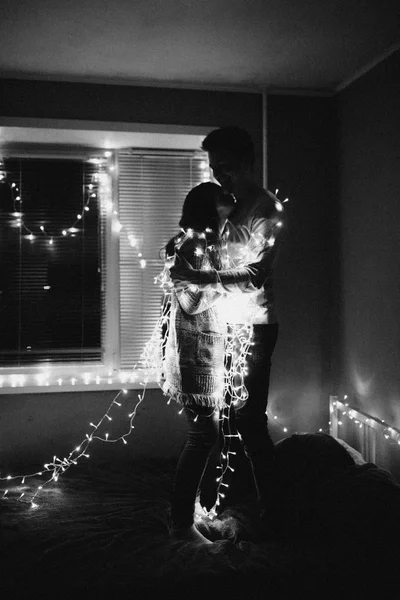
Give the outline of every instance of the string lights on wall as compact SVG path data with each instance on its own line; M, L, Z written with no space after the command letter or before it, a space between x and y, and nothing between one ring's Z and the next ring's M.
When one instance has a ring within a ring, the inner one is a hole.
M331 396L330 401L330 410L331 420L330 422L332 434L340 436L340 430L345 425L345 421L350 422L357 428L361 430L368 428L374 429L386 443L395 446L400 446L400 429L390 425L385 421L379 418L367 414L360 410L350 406L348 394L342 397L336 396Z

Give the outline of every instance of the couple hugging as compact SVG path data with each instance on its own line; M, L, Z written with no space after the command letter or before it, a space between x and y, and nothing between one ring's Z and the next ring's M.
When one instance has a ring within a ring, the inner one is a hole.
M241 379L238 385L231 386L230 400L235 409L235 423L246 455L251 465L262 515L268 510L274 461L274 446L269 435L266 411L267 406L271 358L277 339L278 327L274 304L272 277L283 221L283 207L275 196L258 185L253 175L254 149L251 137L246 131L236 127L224 127L213 131L203 140L202 149L208 153L210 167L219 185L210 182L201 184L191 190L184 201L180 223L181 233L173 238L166 246L167 263L172 283L170 321L164 360L164 392L182 405L188 423L187 438L176 469L171 514L173 537L203 545L212 543L197 530L194 523L194 509L197 492L211 453L218 443L220 410L226 405L227 340L231 330L242 326L249 334L250 352L246 354L243 368L234 377ZM240 395L232 397L232 390L240 390ZM229 361L235 361L235 351Z

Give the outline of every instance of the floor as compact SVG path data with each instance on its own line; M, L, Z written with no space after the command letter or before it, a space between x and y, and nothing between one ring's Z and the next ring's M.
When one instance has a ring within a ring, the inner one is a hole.
M250 504L228 508L213 524L202 527L216 540L212 546L199 549L184 543L171 541L169 534L169 507L175 462L151 460L132 463L97 462L92 460L64 474L57 483L43 491L36 500L38 507L33 509L28 502L17 501L19 493L10 491L8 500L0 501L2 566L1 584L2 600L41 598L113 598L131 597L137 600L217 598L247 600L307 597L312 598L346 598L357 598L349 589L345 578L354 570L347 560L347 566L336 552L324 550L304 541L263 541ZM360 593L364 582L357 575L353 582ZM25 494L29 500L29 487Z

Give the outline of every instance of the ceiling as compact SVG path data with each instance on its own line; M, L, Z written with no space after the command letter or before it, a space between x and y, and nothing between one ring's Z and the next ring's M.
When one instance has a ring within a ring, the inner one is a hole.
M333 91L339 89L400 46L400 0L207 0L60 0L2 0L0 12L0 71L2 77L83 81L98 81L109 83L227 87Z

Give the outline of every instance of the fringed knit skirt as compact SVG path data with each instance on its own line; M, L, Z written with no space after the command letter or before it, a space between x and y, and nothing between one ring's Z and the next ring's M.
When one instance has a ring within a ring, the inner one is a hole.
M164 393L181 405L195 405L222 408L226 406L225 400L224 369L225 335L218 333L206 333L185 331L171 342L167 344L163 368L165 380L162 388Z

